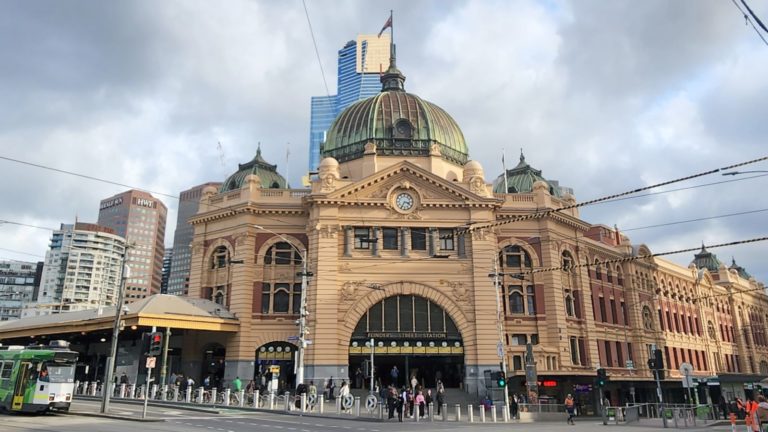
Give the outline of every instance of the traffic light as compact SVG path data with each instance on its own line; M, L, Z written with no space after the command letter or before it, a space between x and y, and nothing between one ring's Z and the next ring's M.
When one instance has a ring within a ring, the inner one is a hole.
M147 354L149 356L157 356L162 353L163 337L162 332L151 332L149 338L149 346Z
M596 370L597 374L597 378L596 379L598 388L599 387L603 387L606 385L607 381L607 374L605 369L604 368L600 368Z
M499 371L497 377L497 381L498 387L503 388L506 386L506 379L505 372L503 371Z

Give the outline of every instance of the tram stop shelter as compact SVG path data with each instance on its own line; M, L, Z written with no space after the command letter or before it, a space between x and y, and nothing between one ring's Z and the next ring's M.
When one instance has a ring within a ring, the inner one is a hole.
M174 375L190 376L199 384L204 376L223 377L225 362L225 348L228 340L236 335L240 327L240 323L236 316L217 303L207 300L157 294L124 306L120 321L120 330L115 377L121 377L124 373L130 383L143 382L146 376L142 339L142 335L155 329L169 336L165 374L160 357L152 374L161 382ZM115 316L115 307L105 307L101 310L95 309L31 317L0 323L0 342L4 345L47 345L50 340L65 340L71 343L69 348L80 353L76 375L77 381L103 381L106 360L109 354Z

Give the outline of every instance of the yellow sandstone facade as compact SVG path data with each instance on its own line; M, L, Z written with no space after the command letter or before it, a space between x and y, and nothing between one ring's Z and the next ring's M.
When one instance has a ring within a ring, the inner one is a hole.
M404 78L392 60L380 95L354 104L339 116L328 134L320 167L309 189L288 189L274 167L258 156L217 188L204 189L199 213L189 221L195 226L189 295L220 302L241 321L239 331L215 339L226 362L225 378L259 376L270 365L281 365L280 379L292 387L302 287L300 275L304 257L310 274L306 293L309 343L305 352L306 379L321 384L331 378L356 380L371 352L365 342L374 338L377 382L392 383L391 369L397 365L399 385L412 375L431 388L437 380L480 396L490 391L486 372L500 370L499 344L507 365L510 391L525 393L526 347L533 353L539 395L560 398L571 392L591 404L590 388L598 366L606 368L611 381L607 389L615 402L655 399L655 384L647 363L652 346L665 351L665 390L682 398L678 370L682 362L692 363L696 377L720 377L721 386L701 386L698 398L742 393L746 384L768 375L768 300L764 287L735 265L728 269L704 249L687 269L659 258L638 258L652 253L645 245L633 245L627 237L611 228L582 221L576 208L554 211L576 203L574 196L522 160L490 184L482 165L470 159L461 130L444 110L404 91ZM725 385L729 374L739 384Z

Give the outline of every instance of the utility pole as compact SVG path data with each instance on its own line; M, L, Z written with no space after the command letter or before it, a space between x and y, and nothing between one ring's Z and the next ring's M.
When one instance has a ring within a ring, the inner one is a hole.
M497 327L499 340L497 347L498 354L501 358L501 363L502 371L505 378L507 375L506 353L504 339L504 319L499 290L500 290L500 281L499 277L503 275L498 272L498 258L494 258L494 272L491 276L493 277L493 281L496 300L497 318ZM506 406L509 407L509 398L506 384L503 388L504 401Z
M126 244L123 257L120 287L118 293L118 301L116 305L115 316L113 327L113 333L111 342L110 355L107 359L105 378L102 387L103 394L100 413L108 413L111 394L111 386L117 352L119 332L120 332L120 321L124 300L124 294L126 281L130 276L130 268L127 264L127 257L130 246Z

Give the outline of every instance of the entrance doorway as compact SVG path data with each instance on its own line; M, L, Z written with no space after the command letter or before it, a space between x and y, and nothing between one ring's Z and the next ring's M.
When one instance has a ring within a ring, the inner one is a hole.
M349 349L349 381L353 387L369 388L371 344L373 340L374 368L374 379L378 385L386 386L394 383L399 386L410 385L411 377L415 375L420 385L430 388L435 388L439 379L446 388L461 388L464 377L464 348L462 338L452 318L438 305L426 298L412 295L396 295L385 299L370 308L361 318L353 332ZM397 380L393 379L392 370L397 367Z
M283 342L271 342L259 347L256 351L256 366L254 369L254 381L263 393L268 390L281 392L294 389L296 385L294 369L295 365L295 358L297 347L291 343Z
M199 383L204 383L206 377L209 377L210 387L217 388L222 388L225 369L225 364L226 350L222 345L213 343L205 347L203 353L203 363L202 374Z

